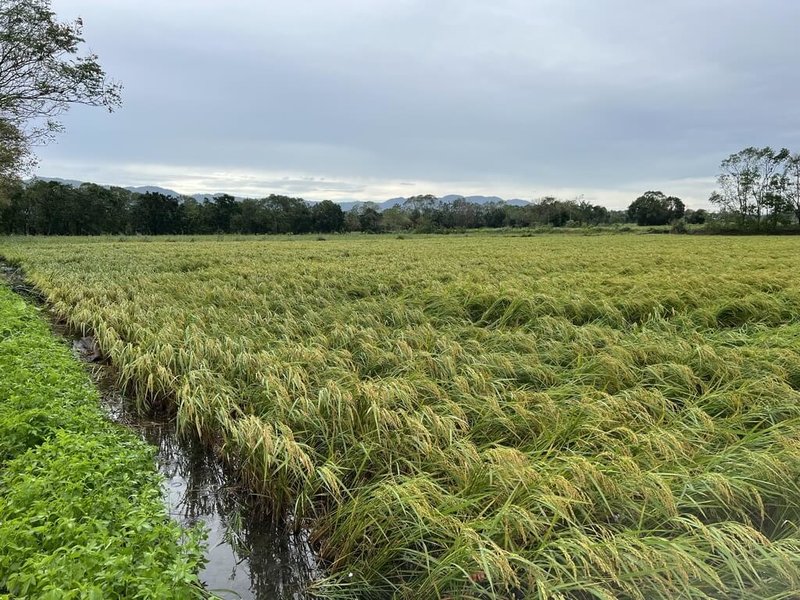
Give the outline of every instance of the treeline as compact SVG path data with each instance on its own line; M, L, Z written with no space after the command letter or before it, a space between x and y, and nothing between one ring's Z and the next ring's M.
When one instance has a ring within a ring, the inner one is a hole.
M141 194L117 187L107 187L89 183L76 187L57 182L36 180L26 185L20 182L3 185L0 191L0 233L31 235L140 235L233 233L242 234L293 234L361 231L370 233L401 232L432 233L485 228L584 227L629 223L645 226L669 226L672 233L688 232L687 225L705 225L702 231L710 233L745 233L800 232L800 155L788 151L749 147L722 160L718 181L719 189L708 199L720 212L687 209L681 199L651 190L634 200L625 211L615 211L581 200L562 200L549 196L521 206L502 202L479 204L460 198L444 203L432 195L418 195L383 211L373 203L362 203L346 213L335 202L308 203L305 199L274 194L264 198L240 200L226 194L204 201L155 193Z
M351 210L346 216L346 228L351 231L359 230L369 232L394 231L413 231L423 233L432 233L444 231L486 228L547 226L556 227L570 227L593 226L625 221L626 215L621 211L610 211L605 207L578 200L560 200L549 196L522 206L504 203L477 204L460 197L444 204L432 195L422 195L409 198L400 204L379 212L376 206L368 203Z
M0 232L26 235L183 234L238 233L296 233L341 231L344 226L344 214L339 206L329 201L310 206L303 199L272 195L266 198L238 200L229 195L220 195L209 201L200 202L191 197L173 197L158 193L138 193L117 187L106 187L89 183L74 187L57 182L38 180L24 186L19 186L8 195L4 206L0 206Z
M567 227L592 226L626 222L628 215L623 211L610 211L604 207L577 200L561 200L550 197L522 206L503 203L475 204L461 198L444 204L432 195L411 197L401 204L382 211L375 204L365 203L345 213L339 204L329 201L311 204L300 198L272 195L265 198L239 200L229 195L219 195L207 201L198 201L191 197L173 197L157 193L141 194L117 187L106 187L89 183L74 187L57 182L38 180L26 185L18 186L7 194L6 201L0 205L0 232L7 234L40 235L165 234L204 234L227 233L250 234L322 233L360 231L373 233L410 231L431 233L465 229L538 226Z

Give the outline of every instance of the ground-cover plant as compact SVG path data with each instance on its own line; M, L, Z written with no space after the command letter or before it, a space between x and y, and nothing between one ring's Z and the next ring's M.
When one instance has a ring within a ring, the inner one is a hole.
M107 421L100 410L98 395L82 368L70 354L69 349L53 337L40 313L0 284L0 598L197 598L205 596L196 575L202 559L200 531L183 531L166 513L151 449L131 433Z
M10 240L0 243L0 255L19 263L61 316L94 335L144 409L158 402L175 408L182 430L214 444L276 513L290 511L309 528L330 573L313 591L329 598L790 598L800 586L800 285L796 276L800 242L792 239L644 237L480 237L407 239L379 238L236 240Z

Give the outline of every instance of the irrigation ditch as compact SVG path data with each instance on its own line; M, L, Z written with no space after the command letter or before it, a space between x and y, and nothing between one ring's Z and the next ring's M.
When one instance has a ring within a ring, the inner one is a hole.
M145 416L139 414L132 399L119 388L115 369L102 353L93 337L74 330L50 310L45 297L34 287L28 284L21 269L0 259L0 279L25 300L42 308L54 334L70 346L76 358L83 362L101 396L104 409L109 419L132 430L154 447L157 466L164 478L163 497L168 512L175 521L188 527L201 524L207 532L206 564L198 576L209 592L226 600L301 600L308 597L306 590L311 583L322 576L322 570L303 530L296 531L287 523L275 520L261 510L258 499L241 484L236 474L209 447L190 437L178 435L174 417L161 412Z

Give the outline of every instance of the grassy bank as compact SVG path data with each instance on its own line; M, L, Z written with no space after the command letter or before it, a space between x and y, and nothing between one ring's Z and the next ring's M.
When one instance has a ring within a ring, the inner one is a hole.
M144 408L154 401L173 405L181 428L214 444L273 509L291 511L313 531L314 544L331 569L316 591L327 597L628 599L791 598L800 587L800 288L796 275L800 240L687 236L360 237L325 240L11 240L0 243L0 254L23 264L31 280L72 324L92 331Z
M182 531L166 514L150 448L130 433L109 422L101 413L98 395L81 366L53 336L39 313L0 283L0 598L66 599L71 598L203 598L195 573L202 558L199 533Z

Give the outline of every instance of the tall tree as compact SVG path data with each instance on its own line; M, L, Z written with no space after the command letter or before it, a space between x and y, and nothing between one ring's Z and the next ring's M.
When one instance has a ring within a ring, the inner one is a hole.
M402 205L403 209L411 218L414 228L420 231L428 231L433 229L434 225L433 213L438 204L438 198L431 194L411 196L405 200Z
M388 231L396 232L401 231L406 231L412 227L412 220L408 213L404 211L402 207L397 205L384 210L381 214L381 220L384 228Z
M304 199L272 194L265 199L265 206L270 224L269 233L293 233L297 234L309 232L312 224L310 210Z
M721 172L717 178L720 190L713 193L709 200L725 211L736 215L741 224L750 219L759 224L764 216L773 215L781 209L781 170L790 153L786 148L777 151L769 147L758 148L748 147L727 157L720 165Z
M15 124L6 119L0 118L0 186L5 186L27 165L30 156L28 145L24 134ZM0 203L5 195L0 188Z
M376 209L370 206L366 206L359 211L358 218L360 229L361 231L369 233L378 233L381 229L381 215Z
M233 221L239 225L233 228L237 232L249 234L262 234L270 231L270 216L265 206L267 200L263 199L250 199L246 198L239 202L239 213Z
M78 104L107 107L111 111L120 104L121 85L108 80L94 53L81 54L83 24L80 18L71 22L60 22L50 7L50 0L0 0L0 145L17 151L5 152L3 170L7 173L16 174L24 168L26 152L33 143L42 143L62 128L58 119L71 105Z
M183 220L185 217L178 199L159 193L148 192L137 196L131 210L132 230L137 233L148 235L158 235L179 233L184 230Z
M788 209L792 211L800 224L800 152L787 158L785 165L783 176L783 198Z
M211 209L212 227L215 232L224 233L228 233L232 231L231 224L235 217L241 213L241 208L235 197L228 194L220 194L215 197Z
M339 232L344 229L345 221L345 216L340 205L329 200L325 200L312 206L310 211L312 222L312 229L317 232L324 233Z

